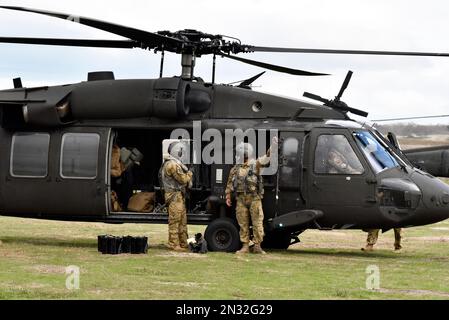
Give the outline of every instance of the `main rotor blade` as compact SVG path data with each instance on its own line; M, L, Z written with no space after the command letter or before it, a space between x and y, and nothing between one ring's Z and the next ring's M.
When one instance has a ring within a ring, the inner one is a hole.
M339 93L338 94L336 98L338 100L340 99L347 87L349 83L353 73L352 71L348 71L347 75L346 76L342 86Z
M128 38L132 40L138 41L145 45L149 48L153 48L164 45L165 46L171 46L175 48L179 47L184 43L180 40L162 35L116 24L90 18L62 13L20 7L8 6L0 6L0 8L12 10L28 12L40 14L62 19L85 25L108 32Z
M138 47L139 43L129 40L106 40L74 39L40 38L11 37L0 37L0 43L30 44L45 45L68 46L89 47L112 48L131 48Z
M383 119L371 120L369 121L376 122L380 122L393 121L408 120L419 119L438 118L449 117L449 115L434 115L432 116L428 116L410 117L397 118Z
M252 65L271 70L279 72L286 73L294 75L309 76L321 76L328 75L330 74L318 73L311 72L295 69L289 68L271 64L266 63L253 60L251 60L230 55L222 52L223 53L219 53L224 57Z
M331 54L343 54L376 55L381 55L404 56L424 56L445 57L449 57L449 53L420 52L413 52L391 51L382 51L360 50L350 50L328 49L320 49L298 48L267 47L255 46L243 46L243 52L268 52L291 53L308 53Z

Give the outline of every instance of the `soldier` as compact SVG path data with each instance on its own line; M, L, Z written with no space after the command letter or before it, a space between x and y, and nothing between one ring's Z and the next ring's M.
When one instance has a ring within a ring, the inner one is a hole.
M348 161L344 155L340 152L334 148L332 148L329 152L328 156L328 160L329 168L328 173L337 174L362 174L361 170L354 169L348 162Z
M367 239L367 244L365 248L362 248L362 251L372 251L374 250L374 246L377 242L380 229L369 229L371 230L367 230L368 234ZM394 228L394 233L395 237L394 248L395 251L398 251L402 249L401 243L402 235L402 228Z
M272 143L266 155L256 159L252 158L253 154L252 146L247 143L243 143L237 146L237 155L243 156L243 164L236 164L230 171L227 183L226 192L226 203L229 208L232 204L231 193L234 193L236 198L236 215L238 223L240 227L240 240L243 244L241 250L237 251L238 254L248 253L250 237L249 230L250 222L252 222L253 230L254 253L258 253L265 254L261 247L264 235L263 218L264 218L262 205L263 189L263 182L260 173L261 167L269 164L271 149L277 147L278 139L274 137Z
M179 251L186 251L188 247L187 240L188 236L187 227L187 219L185 203L185 199L186 189L191 186L192 176L192 172L184 165L182 161L184 157L185 147L181 142L175 142L169 145L169 153L168 157L164 159L164 162L160 170L161 185L164 190L165 202L168 207L169 221L169 234L168 245L172 250Z

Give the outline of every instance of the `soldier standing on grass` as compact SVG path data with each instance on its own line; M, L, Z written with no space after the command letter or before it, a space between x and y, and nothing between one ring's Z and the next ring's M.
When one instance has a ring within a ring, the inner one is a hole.
M182 161L184 157L185 147L181 142L175 142L170 145L168 150L169 156L165 159L160 171L161 184L164 190L165 202L168 207L169 221L169 234L168 245L170 249L177 251L187 251L188 245L187 240L188 236L187 225L187 218L185 200L186 189L191 186L192 178L192 174Z
M368 233L367 239L367 243L366 247L362 248L362 251L372 251L374 250L374 246L377 242L380 229L369 229L371 230L366 230ZM402 249L401 243L402 235L402 228L394 228L394 233L395 237L394 248L395 251L398 251Z
M253 229L254 253L258 253L265 254L261 247L264 235L263 221L264 217L262 205L263 191L263 184L262 177L260 173L261 167L268 165L270 161L271 148L277 147L278 142L277 137L273 137L272 144L266 155L256 159L253 158L253 147L248 143L241 143L236 148L237 156L243 157L243 163L235 165L230 171L227 183L226 192L226 203L229 207L232 205L231 194L234 193L236 198L236 215L238 223L240 227L240 240L243 245L241 250L237 251L237 254L249 253L250 229L250 223L252 222Z

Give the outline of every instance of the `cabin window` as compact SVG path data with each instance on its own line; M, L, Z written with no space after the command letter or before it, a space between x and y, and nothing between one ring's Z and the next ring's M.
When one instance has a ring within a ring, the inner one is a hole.
M48 172L48 156L50 139L50 135L46 133L23 133L15 133L12 138L11 151L10 174L15 177L42 178L46 177Z
M300 179L299 166L299 141L294 137L289 137L284 140L282 147L282 164L280 167L281 174L280 175L280 186L287 188L297 188L299 184Z
M65 133L62 138L61 157L60 174L63 178L82 179L93 179L97 177L98 155L100 137L98 134L84 133Z
M363 174L364 169L360 161L355 153L346 137L343 135L319 135L315 151L314 172L320 174L352 174L356 175Z

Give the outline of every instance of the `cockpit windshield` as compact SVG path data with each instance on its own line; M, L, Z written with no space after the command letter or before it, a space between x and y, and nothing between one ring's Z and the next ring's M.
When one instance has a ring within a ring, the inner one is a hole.
M366 131L358 131L353 134L358 146L363 152L369 161L376 174L386 169L395 167L400 165L398 163L391 153L385 147L381 145L378 141L370 132Z

